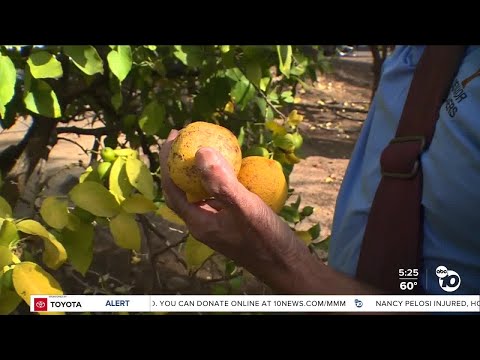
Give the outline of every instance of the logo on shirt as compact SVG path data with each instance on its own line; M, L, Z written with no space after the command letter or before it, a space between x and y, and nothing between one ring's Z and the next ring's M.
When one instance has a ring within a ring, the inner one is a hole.
M439 279L439 284L442 289L447 292L452 292L456 291L459 287L461 283L461 279L458 273L452 270L448 270L445 266L438 266L436 269L436 274Z
M458 110L458 105L469 96L467 94L464 90L467 85L473 80L478 77L480 77L480 69L472 74L461 81L456 78L451 88L451 94L448 98L445 103L445 108L449 116L453 118Z

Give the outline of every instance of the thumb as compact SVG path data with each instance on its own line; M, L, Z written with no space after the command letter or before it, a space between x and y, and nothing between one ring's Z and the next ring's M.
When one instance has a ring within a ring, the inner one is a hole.
M218 200L226 205L238 205L243 202L242 197L246 195L244 189L240 184L232 167L217 150L207 147L202 147L196 153L195 160L196 166L199 170L201 175L202 184L207 192Z

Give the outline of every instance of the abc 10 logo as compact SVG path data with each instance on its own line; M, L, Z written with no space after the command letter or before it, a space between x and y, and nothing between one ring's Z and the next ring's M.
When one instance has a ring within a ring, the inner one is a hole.
M459 287L461 283L461 279L458 273L452 270L448 270L445 266L438 266L436 269L436 274L439 279L439 284L442 289L447 292L452 292L456 291Z

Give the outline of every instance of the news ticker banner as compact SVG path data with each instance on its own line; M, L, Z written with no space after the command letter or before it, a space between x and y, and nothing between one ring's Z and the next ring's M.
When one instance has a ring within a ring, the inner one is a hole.
M128 296L116 295L36 295L31 297L30 308L31 312L108 312L131 312L135 313L158 312L178 313L185 312L193 313L224 312L230 313L235 312L257 313L278 312L428 312L480 312L480 295L415 295L381 296L377 295L355 296L338 296L330 295L326 296L308 295L132 295Z

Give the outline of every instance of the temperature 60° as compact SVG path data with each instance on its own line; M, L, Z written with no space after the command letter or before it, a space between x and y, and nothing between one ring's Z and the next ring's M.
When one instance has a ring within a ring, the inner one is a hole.
M413 289L417 284L417 282L408 282L404 281L400 283L400 289L403 290L413 290Z

